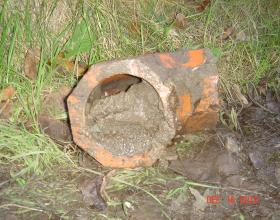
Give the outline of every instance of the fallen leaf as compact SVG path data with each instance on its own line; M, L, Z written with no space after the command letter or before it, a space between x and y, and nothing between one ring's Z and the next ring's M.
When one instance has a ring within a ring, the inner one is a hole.
M187 25L187 20L184 14L180 13L178 13L177 15L176 13L175 22L175 26L176 28L181 29L185 28Z
M0 102L5 101L12 98L14 96L15 92L15 88L13 86L9 86L0 91Z
M38 120L39 122L40 127L43 133L44 133L53 139L59 142L66 143L64 142L68 142L72 140L71 132L69 126L67 126L67 124L59 120L52 118L48 116L42 115L44 116L39 116Z
M99 209L97 210L102 210L106 209L106 205L107 206L105 201L101 194L100 190L103 182L104 177L100 176L97 177L93 179L88 178L82 179L78 185L79 190L82 192L83 198L84 203L89 207Z
M262 78L258 84L257 87L257 89L261 95L266 95L268 88L268 79L266 78Z
M141 33L141 29L140 25L139 20L136 16L134 16L129 24L128 29L130 33L139 35Z
M81 61L79 61L78 64L76 72L77 75L80 76L84 75L85 73L88 69L88 65L85 63Z
M77 77L78 76L82 76L87 71L88 67L88 65L80 61L79 61L77 65L75 65L75 61L73 60L69 60L65 57L65 53L64 52L60 52L54 62L48 61L48 65L54 64L56 66L58 74L59 73L61 73L65 75L69 74L71 72L76 72Z
M203 0L201 4L197 7L197 11L201 12L205 10L206 8L211 2L210 0Z
M26 53L24 63L24 72L25 76L26 76L31 79L35 79L37 76L38 70L38 66L40 58L40 53L41 53L40 49L36 48L30 48L32 49L28 49L28 51Z
M205 191L203 196L201 195L199 191L193 188L189 187L191 193L195 198L195 202L193 204L193 208L197 211L204 211L208 204L206 202L205 197L207 197L207 196L209 192L208 192L209 190L208 189Z
M229 27L225 29L221 37L222 41L228 40L234 33L235 30L234 27Z
M0 119L8 120L11 116L12 109L13 103L11 101L15 93L15 88L13 86L9 86L0 91Z
M8 100L4 102L0 102L0 119L4 120L8 120L11 116L12 108L12 103Z
M233 86L234 93L238 100L244 105L248 105L249 103L247 99L242 93L239 86L235 84Z

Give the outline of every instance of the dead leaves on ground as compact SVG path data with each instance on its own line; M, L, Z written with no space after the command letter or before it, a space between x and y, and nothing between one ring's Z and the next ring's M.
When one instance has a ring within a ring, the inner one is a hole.
M248 40L248 36L246 34L243 30L239 31L238 31L236 27L232 26L228 26L230 27L225 28L220 37L220 38L222 42L226 42L226 41L231 39L235 41L236 42L243 42Z
M88 68L86 64L82 62L78 62L77 66L74 60L70 60L65 57L65 53L64 52L60 52L54 61L52 63L49 59L48 64L49 65L54 64L57 69L58 72L61 73L65 74L65 75L75 71L77 75L77 76L81 76L85 73ZM24 75L32 80L36 79L38 74L38 66L40 59L41 50L37 48L32 48L28 49L25 55L24 64Z
M99 176L92 179L93 178L85 178L81 180L80 181L78 185L78 189L82 192L84 204L89 207L92 208L94 208L100 210L105 210L107 206L106 203L106 202L103 197L101 191L102 185L104 181L104 177L100 176Z
M201 12L205 10L211 2L211 0L204 0L200 3L202 4L199 4L198 8L197 6L197 11Z
M9 86L0 91L0 102L9 100L10 99L14 96L15 92L15 88L13 86Z
M221 37L222 42L223 41L227 40L231 37L232 37L235 32L235 28L231 26L231 27L226 28L223 33Z
M262 79L256 87L252 84L249 84L248 98L253 104L259 107L263 110L272 114L280 114L280 97L278 93L273 91L268 87L268 83L267 79Z
M60 120L50 116L50 114L55 113L65 113L67 112L66 101L67 96L71 93L71 88L67 86L62 86L56 91L47 93L42 103L41 112L41 114L38 119L39 124L42 132L61 144L71 142L72 138L71 134L70 127L64 120Z
M64 52L60 52L54 61L49 60L48 63L48 65L54 65L56 68L58 73L62 73L62 74L66 75L72 72L75 72L78 77L81 76L87 71L88 67L85 63L81 62L78 62L76 66L75 61L76 60L71 60L67 59Z
M12 102L12 98L14 97L16 91L14 87L13 86L9 86L0 91L0 119L2 119L6 120L10 118L13 104Z
M33 80L37 78L38 72L38 65L40 60L40 56L41 52L40 49L36 48L31 48L29 49L28 49L25 56L24 65L24 75L29 78Z
M179 29L183 29L187 27L187 20L184 14L180 13L177 13L175 17L175 22L174 20L175 27Z
M106 175L102 176L97 176L93 178L89 177L81 177L79 181L78 182L78 189L82 192L84 204L90 208L94 208L100 210L105 210L107 206L106 201L107 199L107 201L110 199L106 191L106 188L110 183L111 178L116 174L116 170L110 170Z
M195 212L201 211L203 212L208 205L206 201L205 200L209 194L210 189L206 189L203 195L201 195L199 191L193 188L189 187L189 189L191 193L195 198L195 202L193 204L193 208Z
M12 107L13 106L11 102L7 101L8 102L0 102L0 120L3 119L3 120L7 120L11 117Z
M242 93L240 87L236 84L234 84L232 88L234 93L236 97L240 102L242 105L247 106L249 103L247 99Z
M141 25L139 21L139 18L136 16L134 16L130 22L128 26L128 31L133 34L136 35L140 35L141 33Z
M65 99L72 89L65 86L60 88L58 92L50 94L48 96L43 103L43 110L40 115L38 120L42 132L49 136L53 139L59 143L63 143L68 142L72 140L70 129L66 122L56 119L48 115L49 111L53 108L58 108L55 110L67 112L66 111ZM41 50L36 48L32 48L27 50L25 57L24 64L24 75L32 80L36 80L38 73L38 66L40 59ZM63 52L57 56L55 62L58 70L64 73L68 73L75 70L75 62L67 60ZM13 92L12 88L7 88L0 97L0 102L2 95L4 100L10 97ZM77 72L78 76L82 75L86 70L87 66L78 65ZM8 111L10 109L8 104L7 104L1 108Z

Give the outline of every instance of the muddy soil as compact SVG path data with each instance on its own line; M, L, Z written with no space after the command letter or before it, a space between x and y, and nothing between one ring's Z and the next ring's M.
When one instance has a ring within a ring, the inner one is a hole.
M238 117L239 127L238 131L234 131L220 124L214 133L209 133L207 138L192 138L192 135L186 135L180 142L177 147L177 150L181 143L185 148L185 154L181 152L179 160L171 161L169 169L195 182L222 186L222 189L214 189L210 187L202 188L198 189L201 196L206 199L207 195L218 195L220 199L218 204L209 204L205 207L203 203L199 205L200 211L195 207L199 200L196 196L192 196L193 202L190 203L189 199L182 199L180 195L171 201L170 208L175 202L177 209L170 209L170 215L175 217L171 219L239 219L243 218L248 219L280 219L280 146L280 113L279 108L280 104L278 98L269 98L265 97L258 97L258 105L252 104L244 108L239 112ZM256 202L248 201L244 202L244 198L256 198ZM234 203L230 204L228 197L236 198Z
M163 114L162 104L156 91L146 82L143 81L137 84L133 84L127 91L123 91L114 95L104 97L95 101L92 106L88 117L89 123L95 140L100 144L117 156L131 155L149 150L153 146L166 146L174 134L167 131L168 125Z
M16 182L11 176L12 170L10 166L2 167L0 174L0 219L105 219L172 219L176 220L193 219L280 219L280 115L277 109L278 101L258 100L259 106L253 104L241 110L238 115L239 129L235 130L220 123L215 131L201 134L193 134L177 137L174 141L175 145L168 148L170 154L160 159L167 161L167 170L156 164L151 168L133 170L134 174L126 175L122 180L133 184L123 187L109 179L105 180L101 177L90 172L59 167L47 172L42 176L33 175L23 186ZM121 151L125 141L135 141L137 145L132 146L142 147L135 136L140 138L147 138L153 145L152 138L161 132L161 123L165 123L160 103L153 89L146 88L140 93L146 85L141 83L133 86L126 92L122 92L97 101L96 108L92 108L92 126L100 126L103 134L110 135L114 131L124 139L117 140L112 137L107 143L103 135L99 140L109 144L119 140L119 144L115 149ZM113 177L123 170L113 170L102 167L84 152L76 148L79 154L75 155L80 166L108 176L110 172ZM219 197L219 201L215 203L206 200L214 196ZM126 120L135 121L135 127L125 125ZM150 128L154 133L150 132L146 136L141 133ZM119 111L112 107L113 103L118 106ZM129 147L130 152L135 152L133 147ZM158 137L157 142L165 141ZM140 179L134 182L132 177ZM127 131L130 138L125 137ZM114 119L119 123L113 124ZM146 176L141 180L141 175ZM124 170L129 174L130 170Z

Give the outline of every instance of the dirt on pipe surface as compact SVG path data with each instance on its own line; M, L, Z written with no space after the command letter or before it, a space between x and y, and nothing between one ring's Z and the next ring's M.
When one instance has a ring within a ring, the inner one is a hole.
M170 132L170 128L168 128L168 124L165 118L161 101L156 91L150 84L145 81L140 81L142 82L130 86L127 90L108 96L104 96L99 99L93 100L88 117L88 123L92 135L96 141L98 143L114 155L119 156L130 156L139 153L145 152L152 148L159 149L163 146L166 146L173 137L174 132Z

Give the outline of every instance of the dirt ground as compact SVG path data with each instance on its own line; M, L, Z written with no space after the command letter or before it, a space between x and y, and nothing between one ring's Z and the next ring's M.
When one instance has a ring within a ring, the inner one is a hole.
M280 120L279 101L275 95L269 98L265 97L258 97L259 107L253 104L241 110L238 120L240 123L238 132L234 132L223 124L219 124L216 130L206 133L192 134L175 137L174 145L168 147L165 159L161 160L152 168L134 170L133 172L153 172L139 180L141 187L131 184L117 188L113 185L120 183L120 177L116 170L105 169L84 152L76 151L74 157L77 164L81 167L79 170L71 169L60 170L60 172L49 172L42 176L31 176L23 188L19 188L17 182L9 181L10 171L8 166L1 170L1 219L34 219L141 219L280 219L280 193L279 189L280 181L280 129L279 124ZM18 200L29 201L25 206L20 206L10 202ZM18 213L18 208L24 209ZM225 123L229 118L224 117ZM37 208L30 208L32 204Z

